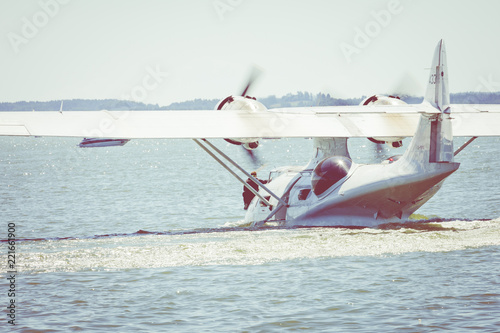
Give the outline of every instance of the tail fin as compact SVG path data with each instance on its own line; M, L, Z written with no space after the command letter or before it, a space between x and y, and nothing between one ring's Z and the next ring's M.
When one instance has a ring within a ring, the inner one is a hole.
M436 47L430 71L429 80L424 100L443 113L450 113L450 107L449 109L450 102L448 80L448 74L446 52L444 42L442 39Z
M405 159L415 161L423 165L435 163L448 163L453 162L453 138L450 113L450 105L446 54L443 39L438 44L435 51L430 72L428 85L423 104L424 103L430 104L441 112L437 114L433 113L422 114L419 125L410 145L405 153Z

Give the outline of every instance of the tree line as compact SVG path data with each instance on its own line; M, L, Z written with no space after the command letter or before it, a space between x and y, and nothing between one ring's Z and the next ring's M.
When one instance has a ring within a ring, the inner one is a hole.
M213 110L219 101L219 99L196 99L182 102L178 102L165 106L160 106L157 104L147 104L139 102L113 99L72 99L70 100L4 102L0 103L0 111L56 111L61 109L61 101L63 111L102 110L114 110L118 111L131 110ZM280 97L273 95L257 99L268 108L293 107L326 106L359 105L367 96L356 98L343 99L334 97L329 94L320 93L314 94L307 92L299 92L295 93L289 93ZM500 92L465 92L463 93L452 93L450 96L451 103L460 104L500 104ZM424 97L401 95L400 98L404 101L410 104L420 103Z

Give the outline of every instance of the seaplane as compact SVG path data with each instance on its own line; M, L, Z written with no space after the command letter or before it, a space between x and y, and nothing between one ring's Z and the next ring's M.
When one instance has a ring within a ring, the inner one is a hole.
M421 104L408 104L394 97L374 95L356 106L305 107L268 109L262 103L246 95L252 79L240 95L232 95L220 101L214 110L164 111L94 111L0 112L0 135L19 136L48 136L128 139L151 138L191 139L233 175L255 195L246 212L245 221L255 227L271 224L283 226L350 226L373 227L387 223L408 221L410 216L436 194L445 180L460 167L453 157L479 136L500 136L500 105L450 104L447 61L445 45L442 39L435 48L424 98ZM235 145L239 145L249 150L258 149L260 138L287 138L313 138L312 158L307 165L298 167L282 167L271 171L266 182L261 182L208 140L222 138ZM399 146L403 138L411 137L411 141L403 154L377 164L357 164L350 157L347 144L348 139L360 137ZM471 137L462 147L454 151L453 136ZM259 187L255 191L236 171L254 181Z

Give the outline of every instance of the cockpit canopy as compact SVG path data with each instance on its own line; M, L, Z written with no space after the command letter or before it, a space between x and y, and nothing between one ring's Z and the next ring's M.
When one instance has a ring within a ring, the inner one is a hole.
M334 156L323 159L315 168L312 175L311 183L313 192L317 195L319 195L326 191L329 188L347 175L352 165L352 161L350 158L343 156Z

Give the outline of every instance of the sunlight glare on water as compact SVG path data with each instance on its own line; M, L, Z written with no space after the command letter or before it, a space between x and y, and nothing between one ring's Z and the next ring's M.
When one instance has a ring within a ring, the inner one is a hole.
M384 225L377 228L252 228L242 225L244 215L240 184L189 140L133 140L121 148L77 149L78 139L36 138L0 138L0 212L3 222L16 224L17 304L18 331L66 331L70 330L111 331L254 331L279 332L286 330L357 332L392 331L431 332L440 330L486 332L500 331L497 313L500 308L500 179L497 175L499 168L500 139L480 138L457 157L461 169L447 179L439 193L418 211L414 218L424 221ZM257 170L263 179L271 169L285 165L305 165L311 154L311 139L264 140L253 160L242 150L217 139L213 142L249 170ZM376 162L401 152L356 139L350 143L351 156L355 162ZM7 242L0 243L2 269L0 286L6 305Z

